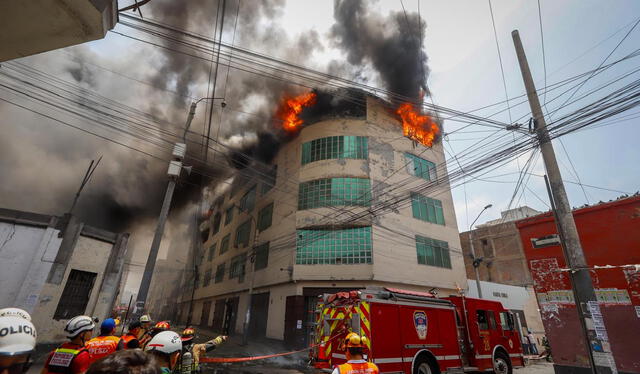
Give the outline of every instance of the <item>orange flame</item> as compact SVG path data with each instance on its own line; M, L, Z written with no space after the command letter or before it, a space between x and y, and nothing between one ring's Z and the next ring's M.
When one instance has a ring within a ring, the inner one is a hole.
M411 139L417 141L426 146L431 147L436 137L439 133L440 129L436 122L428 115L422 114L418 111L409 103L402 103L395 112L402 118L403 135Z
M316 104L316 95L313 91L293 97L285 96L283 97L276 113L276 117L283 121L282 125L284 130L291 132L298 130L304 121L298 117L304 108Z

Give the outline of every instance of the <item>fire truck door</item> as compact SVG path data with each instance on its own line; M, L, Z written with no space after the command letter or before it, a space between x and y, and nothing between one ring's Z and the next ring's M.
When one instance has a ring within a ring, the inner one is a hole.
M502 332L502 345L507 349L509 353L517 353L521 350L519 349L520 343L519 335L515 327L515 324L513 316L510 312L506 311L502 311L498 313L499 317L500 324L500 328Z
M402 336L403 348L402 357L408 358L415 357L417 353L423 350L427 350L436 356L444 356L451 348L448 343L446 337L451 339L451 346L455 347L455 351L457 351L456 332L452 329L454 325L453 316L451 314L451 321L445 324L452 330L445 332L449 335L443 336L440 329L442 329L439 312L443 309L437 309L426 306L408 306L402 305L400 308L400 326L403 326ZM411 362L406 362L405 370L410 370ZM415 365L421 364L416 361Z

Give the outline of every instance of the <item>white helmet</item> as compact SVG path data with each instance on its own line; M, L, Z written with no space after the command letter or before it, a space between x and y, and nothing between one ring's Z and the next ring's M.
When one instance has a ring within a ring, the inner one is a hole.
M94 319L88 316L81 315L72 318L68 321L66 326L64 330L67 334L67 338L73 338L82 332L87 331L93 330L95 326Z
M6 316L4 317L0 317L0 356L9 356L25 354L29 354L33 351L36 344L37 333L33 324L29 321L21 317L13 316Z
M27 320L28 321L32 321L31 317L29 313L22 309L10 307L11 308L6 308L0 309L0 317L4 317L11 316L19 317Z
M151 322L151 319L149 315L147 314L140 316L140 322L142 323L146 323Z
M161 352L167 354L171 354L182 350L182 344L181 337L176 332L170 331L163 331L154 336L149 342L146 346L145 351L156 351Z

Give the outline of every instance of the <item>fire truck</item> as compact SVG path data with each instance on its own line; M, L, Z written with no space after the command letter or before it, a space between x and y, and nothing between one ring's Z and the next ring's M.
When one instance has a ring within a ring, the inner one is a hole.
M493 371L499 374L511 374L513 368L525 366L520 337L515 325L513 315L498 302L458 296L439 298L430 293L409 291L391 288L368 288L363 290L320 295L316 311L316 322L311 352L311 363L315 368L329 371L335 366L346 362L344 338L350 331L368 337L367 358L378 366L381 373L427 374Z

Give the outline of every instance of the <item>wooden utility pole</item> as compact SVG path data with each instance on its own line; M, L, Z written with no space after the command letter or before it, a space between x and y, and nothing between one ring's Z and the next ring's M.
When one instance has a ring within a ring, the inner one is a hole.
M599 374L618 373L606 336L606 331L602 319L594 288L571 209L556 158L543 113L518 31L514 30L512 34L517 56L534 120L536 132L548 177L552 201L555 206L554 212L559 235L563 240L563 250L573 288L575 301L587 346L592 372ZM595 324L599 328L596 334Z

